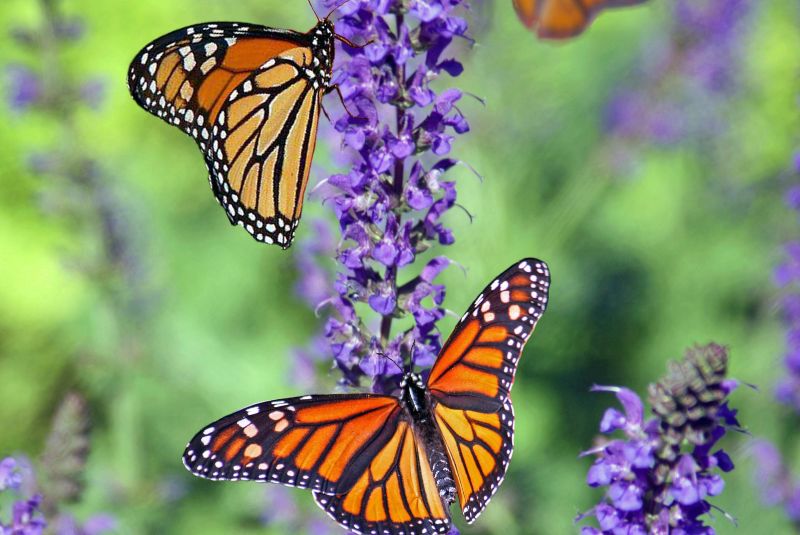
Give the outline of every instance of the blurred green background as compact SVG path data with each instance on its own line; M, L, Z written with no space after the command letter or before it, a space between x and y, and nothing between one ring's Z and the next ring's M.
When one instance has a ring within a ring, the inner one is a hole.
M478 46L458 48L467 70L455 85L485 100L461 102L473 130L456 142L453 153L481 173L482 182L463 167L456 170L460 203L475 219L456 209L447 216L457 243L444 253L466 268L446 271L447 307L459 315L492 276L521 256L536 256L549 261L553 275L551 305L526 351L514 391L517 416L516 451L504 485L480 520L464 532L512 535L576 533L573 518L601 497L584 483L590 460L577 458L592 442L602 413L615 399L588 391L592 383L626 385L642 393L688 345L713 341L730 346L732 375L760 388L737 390L733 403L751 434L776 440L789 434L787 414L771 398L784 344L772 271L782 258L781 244L799 234L796 216L783 203L792 151L800 145L797 105L800 41L796 0L753 3L739 40L744 54L734 67L740 76L737 90L726 97L717 133L667 145L614 139L604 127L605 106L620 87L635 85L652 44L673 23L666 1L605 14L579 40L556 44L538 42L515 18L510 2L478 3L471 19ZM300 528L261 521L272 513L264 485L211 483L190 477L179 460L187 439L210 420L256 401L305 393L292 376L292 348L307 345L319 322L292 290L297 277L293 253L259 245L243 232L232 229L208 190L205 167L193 141L140 110L128 96L125 80L129 60L149 40L180 26L208 20L240 20L305 30L315 22L305 1L251 0L228 2L205 0L140 1L64 0L61 9L85 22L86 37L65 47L55 60L74 80L100 77L106 93L96 110L81 106L72 116L0 107L0 181L0 456L22 453L35 458L42 449L54 410L67 391L78 389L89 401L93 427L85 496L73 509L80 519L102 510L119 517L119 533L288 533ZM715 504L738 519L738 529L718 513L714 527L721 533L791 533L781 511L763 507L752 482L751 437L734 435L725 439L737 467ZM41 58L12 38L13 30L42 24L40 1L4 0L0 5L0 63L42 68ZM52 152L88 154L98 162L103 195L89 198L53 173L32 173L30 160ZM111 205L123 251L119 264L107 266L94 202ZM312 185L334 170L330 154L339 143L322 141L316 154ZM312 197L299 230L300 240L314 217L330 218L330 212ZM301 510L321 517L308 492L290 491ZM316 388L328 392L337 378L322 366ZM789 442L789 456L800 462L800 446ZM616 165L621 145L627 152L625 165ZM456 321L448 316L441 327L446 334Z

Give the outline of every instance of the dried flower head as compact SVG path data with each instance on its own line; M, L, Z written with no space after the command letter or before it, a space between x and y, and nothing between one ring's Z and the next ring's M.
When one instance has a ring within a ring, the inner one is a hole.
M713 529L705 525L702 516L712 510L708 498L719 495L725 487L720 473L732 470L734 465L726 452L715 445L726 433L728 427L739 427L735 412L728 407L727 397L738 384L726 378L728 357L726 348L715 344L689 349L681 362L672 363L666 377L650 386L648 399L654 416L645 421L643 402L632 390L618 387L596 387L592 390L614 392L623 408L623 413L612 407L605 412L599 429L604 435L621 431L625 437L610 440L584 454L597 456L587 475L587 483L593 487L607 487L604 499L580 520L593 514L599 527L582 527L583 535L628 533L673 534L712 534Z

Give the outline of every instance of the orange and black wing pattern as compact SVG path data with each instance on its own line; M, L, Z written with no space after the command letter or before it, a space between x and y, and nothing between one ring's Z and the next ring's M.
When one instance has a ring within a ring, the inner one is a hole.
M468 523L472 523L481 513L502 482L513 452L514 413L510 397L505 400L499 411L489 413L450 408L439 402L434 409L434 418L441 435L455 478L457 491L463 514Z
M513 0L513 4L519 18L524 24L541 38L550 39L563 39L573 37L583 32L591 23L595 16L603 9L636 5L646 0Z
M290 245L299 219L315 146L321 98L328 86L333 55L332 26L321 23L307 34L242 23L206 23L177 30L150 43L135 56L129 71L129 89L135 101L148 112L181 129L195 139L204 155L212 189L232 223L242 226L257 240L286 248Z
M428 388L435 399L449 407L486 412L498 412L508 397L523 348L547 306L550 281L549 269L543 261L531 258L523 260L509 268L484 289L459 322L440 353L428 377Z
M266 402L248 407L225 417L202 430L189 442L182 458L187 470L200 477L213 480L247 480L278 483L303 488L308 488L327 494L347 493L370 470L386 449L389 442L396 439L400 423L401 407L396 398L369 394L306 396Z
M395 427L391 438L370 461L368 465L351 468L359 477L349 492L331 496L318 492L314 493L317 503L336 521L354 533L365 534L408 535L426 533L447 533L451 526L449 507L445 505L438 491L434 474L429 463L428 453L410 423L404 420Z

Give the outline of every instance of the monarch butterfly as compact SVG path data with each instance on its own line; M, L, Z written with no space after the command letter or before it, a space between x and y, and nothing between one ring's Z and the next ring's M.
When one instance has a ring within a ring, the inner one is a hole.
M519 19L530 29L535 31L540 38L560 39L573 37L583 32L602 9L635 5L643 2L646 0L512 0Z
M335 54L334 39L356 46L345 38L336 34L329 14L306 33L235 22L218 22L193 25L169 33L151 42L136 55L130 66L128 82L131 95L142 108L181 129L195 139L204 155L212 190L232 224L241 225L258 241L289 248L299 220L314 150L322 96L337 88L331 82L331 72Z
M485 288L462 317L440 353L425 382L420 374L408 371L401 377L399 397L371 394L310 395L255 404L220 419L196 434L186 447L182 461L194 475L213 480L252 480L312 489L315 500L337 523L358 534L392 534L445 533L451 528L449 505L458 499L467 522L472 523L479 516L503 480L512 453L514 417L510 392L522 350L547 305L550 280L548 265L537 259L525 259L510 267Z

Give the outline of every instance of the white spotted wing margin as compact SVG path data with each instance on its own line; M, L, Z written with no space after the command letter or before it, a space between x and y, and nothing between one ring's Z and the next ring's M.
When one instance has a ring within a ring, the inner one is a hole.
M277 483L300 488L307 488L327 494L347 492L370 461L391 437L401 410L398 398L368 394L336 394L297 397L259 403L228 415L207 426L195 435L188 444L183 456L183 463L191 473L205 479L235 481L242 480Z
M490 413L499 411L510 393L524 348L547 307L550 287L550 272L546 262L533 258L526 258L512 265L487 285L470 306L458 323L442 349L428 377L428 387L435 398L450 407Z

